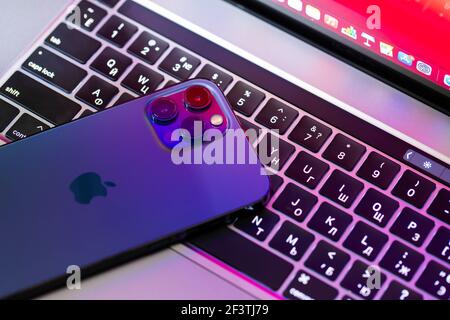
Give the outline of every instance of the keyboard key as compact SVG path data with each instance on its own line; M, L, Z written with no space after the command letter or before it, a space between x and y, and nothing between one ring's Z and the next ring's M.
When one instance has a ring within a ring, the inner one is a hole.
M178 82L172 80L168 80L164 86L163 87L164 89L172 86L178 83Z
M122 19L117 16L113 15L109 19L100 29L97 34L101 37L110 42L118 46L119 47L123 47L138 30L136 26Z
M265 98L265 94L262 92L256 89L241 81L238 81L235 85L230 91L227 96L229 102L233 109L247 116L251 116L257 108Z
M128 48L128 52L140 58L146 62L150 64L154 64L169 47L169 44L165 41L158 37L145 31L133 42L133 44Z
M382 287L386 279L385 275L375 268L369 266L360 261L355 261L351 269L341 283L341 285L363 299L372 300Z
M292 123L298 116L298 112L292 108L274 99L270 99L264 107L256 117L255 121L272 130L278 130L280 135L284 134L289 127Z
M71 11L66 18L66 20L91 32L100 22L106 16L107 12L103 9L85 0L82 0L75 9Z
M159 84L163 82L164 77L158 73L148 68L141 64L137 64L133 69L126 77L122 82L122 85L132 91L139 95L146 95L151 93L155 91Z
M403 286L403 285L396 281L392 281L388 288L381 298L381 300L421 300L423 299L422 295L421 295L407 287Z
M392 194L409 203L413 205L418 208L422 208L424 204L436 187L434 183L420 176L409 170L406 170L394 188Z
M366 148L362 145L345 136L341 134L337 134L333 140L324 152L323 155L324 158L349 171L351 171L366 151Z
M96 76L92 76L86 83L78 92L76 95L77 98L91 106L100 110L105 109L107 106L117 94L119 91L117 88Z
M248 137L251 144L253 144L257 139L260 134L260 128L256 125L238 116L236 116L242 129L248 133L247 137Z
M19 110L3 100L0 99L0 132L4 130L14 119L19 113Z
M283 183L283 179L277 175L273 174L272 174L268 176L269 178L270 192L269 192L271 196L277 192L277 191Z
M71 120L77 115L81 108L78 104L54 91L22 73L17 71L6 82L0 89L0 93L35 113L54 124L62 124Z
M381 227L385 226L399 207L399 203L374 189L370 188L366 193L360 202L355 209L355 212L359 215L365 218L375 224Z
M324 186L321 188L320 193L331 200L341 205L346 208L349 208L352 204L363 188L365 186L357 180L338 170L334 170L329 179L325 182Z
M42 79L69 93L73 91L83 79L87 76L87 72L79 67L43 48L39 46L22 65L22 68Z
M273 208L296 220L296 221L303 222L318 200L317 197L291 183L289 183L278 197L276 201L273 204Z
M84 110L80 116L79 117L79 118L83 118L93 114L94 112L88 109L87 109L85 110Z
M259 282L274 290L278 290L293 269L292 265L286 261L228 228L224 227L209 233L204 233L196 237L191 239L191 243L208 253Z
M101 46L100 42L91 38L78 30L73 28L69 28L66 24L62 23L46 38L45 43L61 52L71 58L83 64L84 64L98 51Z
M120 96L114 104L114 106L117 106L125 103L134 99L135 99L135 97L125 92Z
M301 184L313 190L319 183L325 174L329 169L329 165L314 157L305 152L301 151L297 156L289 167L286 171L286 175Z
M439 264L431 260L428 265L417 282L416 285L420 288L439 299L444 300L448 300L450 297L450 270Z
M302 257L308 248L314 240L314 236L310 233L298 227L294 224L287 221L283 223L283 224L269 244L273 248L287 256L297 261Z
M308 300L331 300L336 298L339 292L334 288L326 284L317 278L306 272L307 271L300 270L294 279L287 288L284 293L284 296L289 299Z
M289 139L304 147L313 152L318 152L319 150L331 134L332 130L328 127L313 119L305 115L294 129L289 136Z
M50 128L47 125L27 114L23 114L18 120L8 131L6 135L11 141L22 139L37 133L39 133Z
M230 85L233 80L233 78L228 74L209 64L206 64L202 69L197 75L196 78L199 78L209 80L213 82L223 91L225 91L228 86Z
M163 61L159 67L163 71L177 79L181 81L187 80L196 69L197 69L201 62L199 59L178 48L174 48L169 54Z
M273 169L277 171L281 170L286 162L295 151L295 147L287 142L271 134L266 134L262 139L258 145L257 150L260 160L262 164Z
M450 191L445 189L441 189L434 200L433 201L427 211L429 214L443 221L449 225L450 225Z
M350 234L347 238L344 243L344 247L354 252L370 261L374 261L388 240L388 236L380 232L374 228L362 222L358 222L353 229Z
M130 58L122 54L111 48L107 47L102 52L95 60L91 65L91 68L110 79L114 81L118 80L129 66L131 65L132 61Z
M322 240L318 244L305 263L305 265L309 268L331 280L335 280L342 271L347 264L350 259L350 256L344 252L336 248L330 244Z
M405 207L391 228L390 231L405 240L409 242L418 247L421 246L424 241L434 226L434 222L423 215L409 208Z
M351 216L344 212L325 202L324 201L308 223L308 227L318 232L328 238L334 241L338 241L344 232L350 224L352 220Z
M382 156L375 152L371 152L357 173L358 176L380 188L386 190L389 186L399 171L400 169L400 165Z
M450 264L450 230L444 227L440 227L427 248L427 251L443 261Z
M280 219L277 215L273 213L266 209L261 210L263 211L253 214L249 214L251 213L241 215L235 223L235 227L243 231L253 237L263 242Z
M101 3L102 3L111 8L112 8L121 0L96 0L99 1Z
M394 241L380 262L380 266L397 276L406 280L410 281L424 260L423 256L412 249L404 245L398 241Z

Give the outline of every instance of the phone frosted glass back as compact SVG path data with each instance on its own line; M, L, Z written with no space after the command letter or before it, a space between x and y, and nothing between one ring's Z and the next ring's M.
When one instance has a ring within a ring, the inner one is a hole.
M268 179L260 173L260 164L222 165L176 165L171 162L171 152L158 141L145 114L145 109L150 97L143 97L125 104L0 148L0 246L2 254L0 268L0 298L64 275L69 265L87 266L130 250L141 247L200 224L211 221L244 207L261 201L268 192ZM196 80L200 85L209 86L214 96L222 105L227 103L223 96L207 82ZM227 107L223 111L226 115L230 128L239 128L238 122ZM156 94L163 95L167 90Z

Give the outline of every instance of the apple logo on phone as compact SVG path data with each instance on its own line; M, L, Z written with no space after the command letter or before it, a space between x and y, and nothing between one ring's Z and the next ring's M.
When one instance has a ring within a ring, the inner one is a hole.
M70 189L74 195L77 202L81 204L89 204L93 198L98 197L106 197L108 193L107 187L116 187L116 183L108 181L103 182L100 176L96 173L92 172L88 172L80 175L70 184Z

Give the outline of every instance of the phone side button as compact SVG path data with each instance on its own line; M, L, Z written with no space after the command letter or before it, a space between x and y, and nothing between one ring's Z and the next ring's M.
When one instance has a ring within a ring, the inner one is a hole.
M291 264L254 243L229 228L222 228L212 232L200 235L190 240L192 244L215 257L259 282L274 290L279 289L283 282L289 275L294 268Z

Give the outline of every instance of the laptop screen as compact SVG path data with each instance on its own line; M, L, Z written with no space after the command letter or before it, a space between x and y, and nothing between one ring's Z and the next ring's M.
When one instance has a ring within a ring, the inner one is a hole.
M450 91L450 0L357 0L259 0L276 10L280 11L299 21L327 34L334 39L359 51L421 82L441 91L447 96Z

